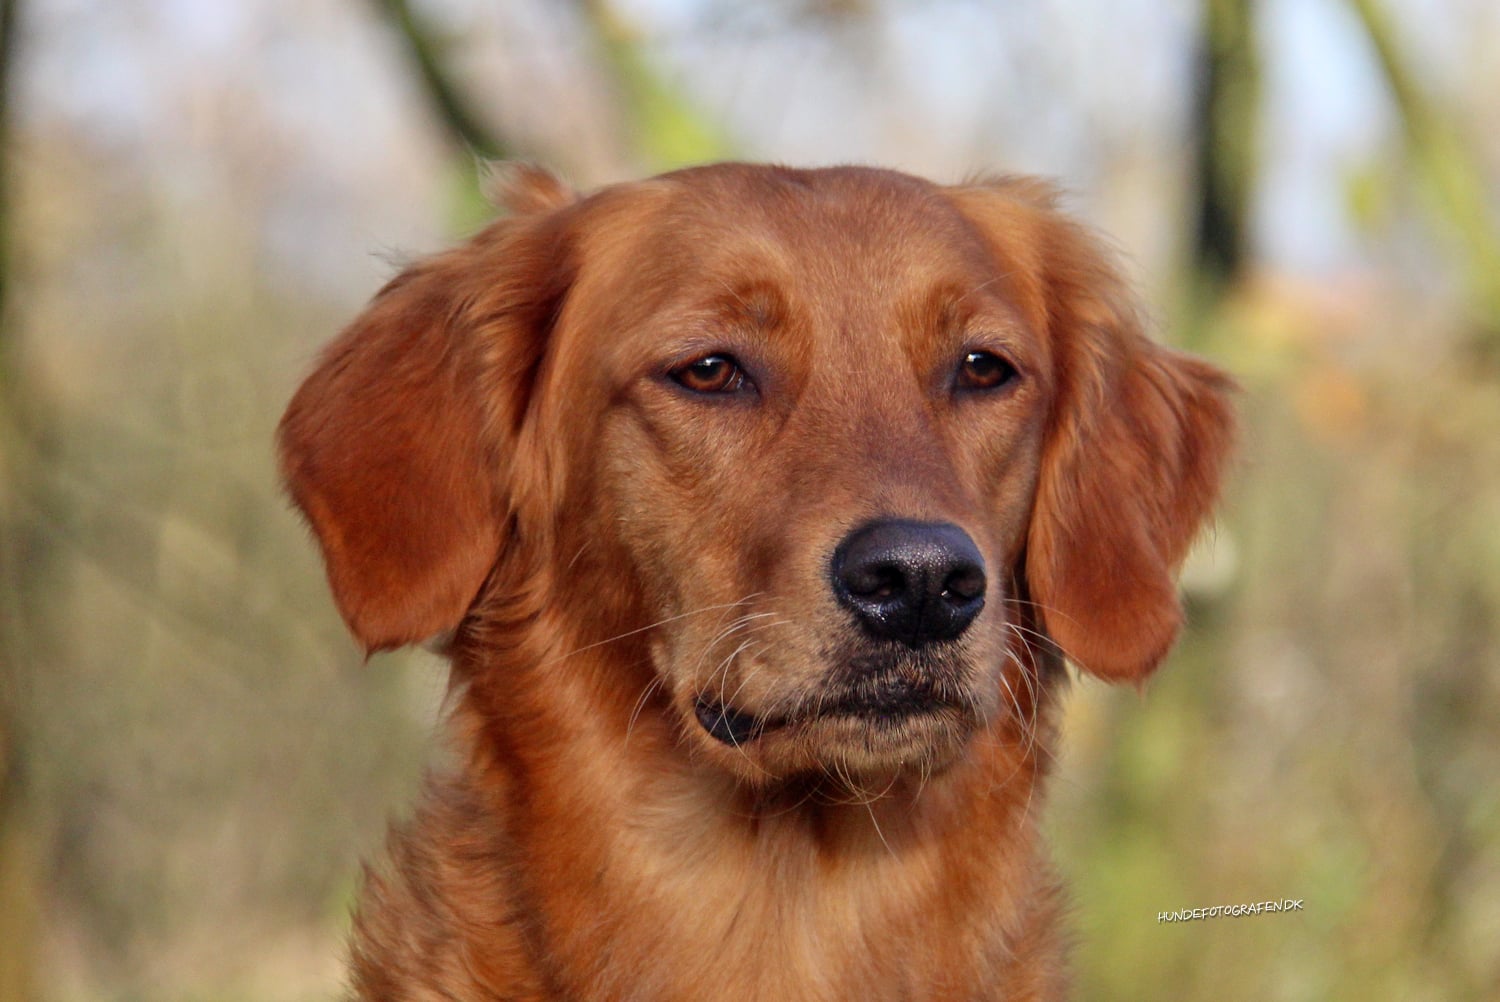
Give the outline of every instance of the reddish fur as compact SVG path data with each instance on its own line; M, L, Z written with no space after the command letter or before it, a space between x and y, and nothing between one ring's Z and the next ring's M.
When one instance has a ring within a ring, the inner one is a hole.
M355 635L372 651L451 631L458 768L431 781L415 819L392 836L390 864L369 874L352 942L355 995L363 999L1057 999L1065 992L1059 892L1034 828L1066 656L1108 680L1141 682L1167 652L1182 619L1171 576L1212 505L1230 437L1229 382L1213 368L1149 342L1127 291L1093 236L1055 212L1046 186L1019 178L948 189L878 170L799 171L725 164L577 197L533 167L498 177L515 216L397 278L325 354L290 406L279 433L284 477L320 540L336 601ZM989 607L942 661L972 698L974 718L874 731L814 719L736 751L711 740L693 720L693 699L713 686L759 713L815 703L855 630L827 595L826 556L849 528L878 515L954 522L973 536L990 570ZM684 353L732 350L753 361L762 385L752 404L708 402L673 389L661 373ZM1023 377L1007 393L962 400L936 381L977 336L1011 352Z

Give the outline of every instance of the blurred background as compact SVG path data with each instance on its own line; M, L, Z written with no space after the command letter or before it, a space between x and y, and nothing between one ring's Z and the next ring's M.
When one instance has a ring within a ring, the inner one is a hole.
M1489 0L769 0L0 0L0 1001L334 999L357 862L414 794L443 694L442 666L421 653L362 660L334 615L311 543L277 492L270 445L276 418L316 351L402 262L464 236L487 218L475 176L479 157L535 158L585 187L719 157L884 164L948 181L995 169L1049 174L1068 187L1070 208L1113 236L1170 341L1215 358L1243 382L1244 448L1220 525L1184 571L1192 629L1143 695L1084 680L1069 695L1065 740L1045 818L1073 895L1079 999L1486 1000L1500 998L1500 109L1500 6ZM1289 913L1161 924L1159 912L1284 899L1305 902Z

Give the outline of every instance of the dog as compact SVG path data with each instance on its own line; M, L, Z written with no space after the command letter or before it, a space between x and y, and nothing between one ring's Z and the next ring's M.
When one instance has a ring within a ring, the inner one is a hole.
M428 779L415 817L391 833L388 864L367 870L351 938L353 995L362 1000L1045 1000L1066 994L1064 902L1036 827L1068 669L1139 686L1169 651L1183 618L1172 575L1213 508L1233 435L1232 381L1217 368L1149 340L1135 299L1100 239L1060 212L1048 183L1011 176L947 187L881 169L715 164L579 195L539 167L505 167L499 187L509 214L461 246L408 266L326 350L291 402L278 431L282 478L320 545L336 606L366 652L434 641L451 660L454 767Z

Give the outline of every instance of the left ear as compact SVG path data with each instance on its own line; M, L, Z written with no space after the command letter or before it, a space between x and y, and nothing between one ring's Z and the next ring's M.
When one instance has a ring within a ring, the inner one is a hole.
M465 245L417 263L387 284L368 307L327 349L292 399L278 429L279 461L287 490L317 536L336 603L351 631L369 653L416 642L454 628L464 618L499 557L517 506L520 427L555 316L571 282L566 194L560 183L533 168L515 167L501 180L514 215L488 227Z
M1046 632L1077 667L1110 681L1142 682L1173 644L1183 618L1173 575L1213 507L1233 438L1232 381L1211 364L1155 344L1145 336L1138 306L1110 257L1091 233L1054 210L1052 190L1041 183L1018 178L952 192L958 206L985 235L1024 310L1044 337L1050 359L1051 398L1037 493L1027 540L1024 573Z

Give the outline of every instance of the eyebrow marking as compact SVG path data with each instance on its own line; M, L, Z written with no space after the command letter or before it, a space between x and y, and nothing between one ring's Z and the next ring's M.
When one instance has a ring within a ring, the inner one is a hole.
M772 328L781 322L786 312L785 300L774 283L768 280L754 280L731 284L728 280L720 279L719 284L727 295L716 305L719 311L729 315L731 319L742 321L761 329Z

